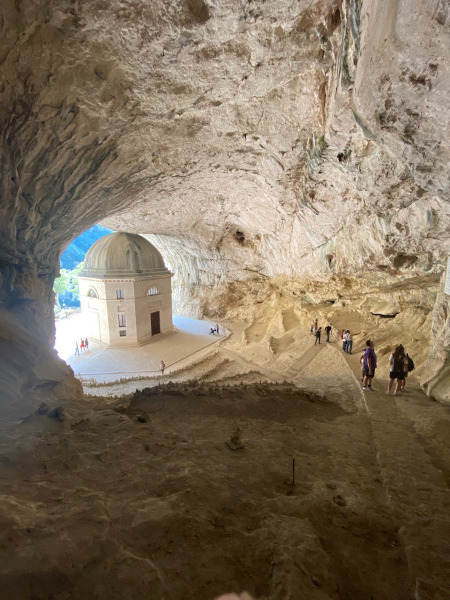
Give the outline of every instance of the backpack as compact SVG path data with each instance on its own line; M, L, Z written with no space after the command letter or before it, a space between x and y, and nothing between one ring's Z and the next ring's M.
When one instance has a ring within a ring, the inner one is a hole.
M405 357L404 355L401 355L396 358L394 356L394 371L398 373L403 373L405 370L405 365L404 361Z
M415 365L413 359L411 357L407 356L408 366L408 370L409 372L414 370L415 369Z

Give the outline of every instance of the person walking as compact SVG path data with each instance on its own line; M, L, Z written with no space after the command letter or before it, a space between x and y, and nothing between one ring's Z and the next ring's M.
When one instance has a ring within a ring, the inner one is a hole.
M76 341L75 354L75 355L79 355L80 354L79 349L78 343Z
M164 376L164 374L165 366L166 366L163 360L161 360L160 363L160 368L162 376Z
M85 344L84 339L81 339L80 346L81 351L84 351L85 347Z
M364 371L363 390L367 390L374 391L372 387L372 381L374 377L377 364L377 359L376 354L374 350L374 344L373 340L366 340L366 349L364 354L363 363Z
M315 335L315 346L317 343L317 341L320 345L321 341L321 327L319 327L316 332Z
M352 343L353 345L352 335L350 331L348 330L347 329L346 338L346 352L350 354L352 353Z
M396 395L404 389L405 372L407 369L408 362L403 345L399 344L389 358L390 368L388 387L386 393L386 394L390 395L395 380L396 382L396 386L393 395Z
M347 344L347 334L348 330L343 330L341 335L342 343L342 348L344 352L346 352Z
M85 347L87 351L89 348L88 338L85 338Z
M216 333L218 334L220 333L219 328L219 324L216 323L215 330L216 328Z
M328 342L330 342L330 335L332 330L332 326L329 324L328 324L325 329L327 337L326 340Z

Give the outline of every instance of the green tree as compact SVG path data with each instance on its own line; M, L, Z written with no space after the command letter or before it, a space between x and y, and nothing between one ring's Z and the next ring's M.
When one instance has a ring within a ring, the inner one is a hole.
M70 272L65 269L61 269L61 273L60 277L56 278L55 280L53 289L55 293L55 302L60 309L59 294L70 290Z
M60 311L61 308L58 295L69 291L72 295L72 302L79 304L79 291L78 276L84 265L84 262L80 262L73 270L63 269L60 270L61 275L55 280L53 289L55 293L55 304Z

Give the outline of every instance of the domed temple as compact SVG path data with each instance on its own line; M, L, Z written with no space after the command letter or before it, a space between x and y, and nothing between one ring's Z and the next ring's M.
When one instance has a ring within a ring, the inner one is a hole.
M142 236L118 231L100 239L89 249L85 259L84 267L79 276L81 310L86 319L89 337L112 346L144 344L156 335L173 331L172 313L171 280L172 274L165 266L163 258L157 249Z

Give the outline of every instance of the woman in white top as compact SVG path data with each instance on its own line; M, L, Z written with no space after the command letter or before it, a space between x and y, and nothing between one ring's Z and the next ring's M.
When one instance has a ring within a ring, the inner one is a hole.
M352 335L350 331L348 329L345 335L346 343L346 352L351 354L352 352Z

